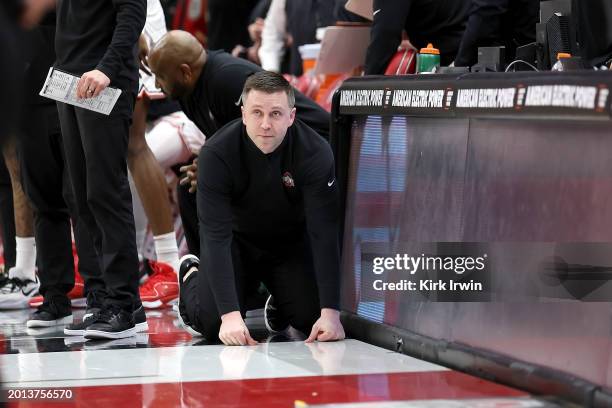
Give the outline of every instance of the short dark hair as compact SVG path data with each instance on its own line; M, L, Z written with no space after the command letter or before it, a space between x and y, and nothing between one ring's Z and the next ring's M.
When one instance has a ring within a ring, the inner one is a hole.
M250 76L245 82L241 96L242 103L243 103L251 89L270 94L278 92L285 92L287 96L289 107L291 110L295 105L295 93L293 88L289 82L280 74L268 71L260 71Z

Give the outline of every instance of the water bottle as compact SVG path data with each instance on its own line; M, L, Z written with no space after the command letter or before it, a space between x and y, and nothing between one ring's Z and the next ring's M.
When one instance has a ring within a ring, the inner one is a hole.
M426 48L421 48L421 49L417 57L417 73L433 73L436 68L440 66L440 51L434 47L430 42Z
M567 58L571 58L571 54L562 52L557 53L557 61L550 70L555 71L563 71L563 66L561 60Z

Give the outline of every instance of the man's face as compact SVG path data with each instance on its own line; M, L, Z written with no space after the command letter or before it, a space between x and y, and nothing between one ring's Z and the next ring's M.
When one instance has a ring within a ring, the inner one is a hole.
M242 112L242 119L249 137L262 152L266 154L274 151L282 142L286 134L287 130L294 122L296 109L289 107L287 94L283 91L276 92L270 94L255 90L251 90L243 101Z
M173 99L178 99L189 93L189 81L192 73L190 67L186 64L176 65L159 57L159 53L153 52L149 57L149 65L156 78L156 86L162 90L166 95Z

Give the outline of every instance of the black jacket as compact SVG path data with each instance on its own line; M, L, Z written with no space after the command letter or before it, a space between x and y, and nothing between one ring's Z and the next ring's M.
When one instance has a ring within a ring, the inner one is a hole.
M74 75L80 75L91 70L98 69L110 78L112 86L136 93L138 84L137 42L144 26L146 15L146 0L57 0L57 25L55 43L57 58L55 66Z
M466 25L471 0L373 0L373 6L374 16L371 31L371 38L366 57L365 68L365 75L371 75L384 74L385 70L396 51L402 39L402 30L406 30L410 42L418 49L426 47L428 43L432 43L434 47L440 50L441 65L449 65L455 58Z
M221 51L210 51L206 62L193 92L179 101L184 112L208 138L212 137L217 130L233 120L241 117L240 100L244 84L249 76L263 70L259 66ZM327 140L329 140L330 115L313 101L296 90L296 101L297 117L304 122Z
M573 0L572 6L578 27L578 40L580 44L581 56L587 63L593 66L602 64L608 61L612 58L612 2L609 0Z
M455 66L471 66L477 63L478 47L497 46L506 46L506 61L513 61L517 47L528 44L535 41L536 31L536 25L539 20L540 0L472 0L473 4L468 21L455 62Z
M339 308L339 290L340 274L338 238L339 218L338 191L334 173L334 158L329 144L306 125L298 120L289 128L281 145L273 153L265 154L251 141L242 122L239 118L220 129L216 136L205 144L200 153L197 196L201 243L202 267L206 271L220 315L240 309L236 293L231 247L234 236L264 251L282 256L288 247L308 236L310 244L321 308Z

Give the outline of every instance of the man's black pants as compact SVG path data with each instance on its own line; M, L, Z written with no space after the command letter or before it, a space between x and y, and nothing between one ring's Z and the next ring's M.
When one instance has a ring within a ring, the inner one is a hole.
M240 306L240 311L244 318L249 307L249 301L262 282L274 298L274 304L279 314L279 320L286 321L292 326L305 334L309 335L313 325L320 316L319 299L310 246L306 244L307 240L290 245L280 242L276 246L270 246L273 250L263 250L235 236L232 245L232 255L238 299ZM181 306L193 328L202 334L209 340L217 341L221 322L220 315L215 302L215 296L212 290L205 270L200 270L181 287L180 300Z
M77 218L72 189L64 162L64 155L57 108L55 104L46 105L29 105L27 120L23 121L22 129L23 133L18 139L22 182L24 191L34 209L34 224L39 270L40 292L48 302L52 302L63 312L69 312L72 308L66 295L74 285L74 269L70 219L73 214L75 239L79 258L79 270L84 279L86 295L95 291L97 299L101 302L105 295L105 288L97 255L94 249L92 240L84 223Z
M189 253L199 257L200 253L199 224L197 210L196 194L188 191L190 186L189 184L185 185L179 185L177 187L177 192L179 209L185 237L189 252Z
M3 252L5 271L8 275L8 270L15 265L16 252L15 229L15 220L13 202L12 185L9 173L5 163L4 158L0 150L0 223L2 227L2 234Z
M62 103L57 103L61 127L66 162L75 198L77 217L84 222L93 240L94 246L99 257L100 267L108 294L105 300L105 305L115 305L127 311L132 311L134 305L140 304L138 288L138 261L131 196L127 175L127 150L130 122L134 101L133 95L123 92L112 113L108 116Z

